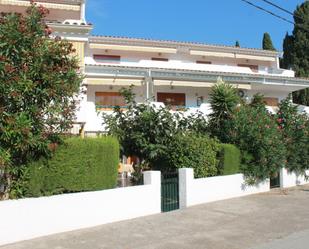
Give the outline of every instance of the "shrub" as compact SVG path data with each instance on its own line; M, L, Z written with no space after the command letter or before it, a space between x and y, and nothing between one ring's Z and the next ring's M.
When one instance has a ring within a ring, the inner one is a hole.
M49 195L76 192L101 190L115 187L117 180L117 173L119 158L119 146L117 140L111 137L104 137L102 138L88 138L84 139L76 138L70 138L66 140L64 144L59 146L54 153L51 159L42 159L28 165L26 172L22 180L22 185L24 196L31 197L36 197L44 195Z
M121 146L121 152L127 156L137 156L142 164L138 166L149 169L159 168L165 171L177 167L168 163L168 153L172 148L171 144L175 141L176 137L181 135L189 131L193 131L196 133L205 133L207 129L207 123L205 117L200 113L188 116L171 112L169 108L162 107L158 108L150 104L137 104L134 100L134 94L131 87L127 89L123 88L120 92L125 98L128 107L125 111L118 107L114 107L114 115L107 114L103 114L104 123L107 124L107 129L110 135L117 137ZM134 170L139 170L136 165ZM166 169L162 166L168 167Z
M59 139L60 134L70 128L75 117L76 103L82 80L79 70L78 60L73 56L74 50L73 45L67 41L50 37L51 30L46 25L45 21L48 10L32 3L24 15L17 14L12 8L13 13L0 13L0 137L0 163L5 173L0 175L0 180L6 187L0 189L0 194L7 198L9 193L20 192L14 187L22 173L24 166L29 162L42 156L49 156L48 144Z
M167 166L164 166L164 168L193 168L194 170L195 177L199 178L213 176L217 175L217 167L218 165L217 154L219 150L219 145L216 140L199 134L189 133L184 134L180 134L176 135L166 151L165 161L156 163L157 167L162 166L162 164L167 163Z
M242 164L242 171L248 176L256 181L265 179L276 174L281 167L285 165L285 158L286 150L282 140L282 136L274 118L263 106L254 107L245 105L239 108L239 110L234 115L232 127L234 128L230 130L230 137L232 143L237 145L240 150L246 152L243 158L245 159L245 164Z
M230 175L235 174L240 172L241 157L241 153L239 149L234 145L230 144L221 144L220 147L221 149L219 153L219 167L218 167L220 176L221 175Z
M279 106L279 110L277 114L277 122L281 132L282 132L284 142L287 149L286 158L287 162L286 167L290 170L296 172L300 174L305 174L305 172L309 167L309 121L308 117L304 114L299 114L297 106L292 104L289 97L281 102Z

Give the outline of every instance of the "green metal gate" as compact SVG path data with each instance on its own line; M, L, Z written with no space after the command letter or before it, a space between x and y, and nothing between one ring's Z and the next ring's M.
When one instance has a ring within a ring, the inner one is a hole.
M161 211L164 212L168 212L174 210L179 209L179 183L178 172L162 172L161 177Z
M279 188L280 186L280 172L279 172L274 175L270 177L270 188Z

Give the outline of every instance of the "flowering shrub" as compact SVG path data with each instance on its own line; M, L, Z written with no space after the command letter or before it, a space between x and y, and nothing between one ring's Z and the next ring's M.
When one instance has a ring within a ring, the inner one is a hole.
M78 72L78 61L72 57L73 49L72 44L60 39L52 40L49 36L52 31L43 21L48 12L42 5L38 7L32 3L25 16L18 14L3 14L0 18L0 142L1 146L0 153L0 167L6 172L0 175L1 181L6 183L5 194L6 199L12 185L11 192L15 191L14 195L18 196L18 186L9 184L19 178L23 167L30 161L42 156L49 156L48 144L60 140L59 135L71 126L76 104L76 97L82 79Z
M254 106L243 105L235 113L232 122L233 129L230 129L230 140L239 147L243 154L243 162L242 169L245 174L255 180L263 180L277 173L279 169L285 165L285 158L286 150L283 142L281 133L275 120L269 112L261 105Z
M304 174L307 169L309 169L309 122L308 117L304 114L299 114L296 105L293 105L289 97L281 102L279 106L279 110L276 116L276 120L279 128L282 134L285 145L287 149L286 154L286 158L287 162L286 167L290 170L302 174Z

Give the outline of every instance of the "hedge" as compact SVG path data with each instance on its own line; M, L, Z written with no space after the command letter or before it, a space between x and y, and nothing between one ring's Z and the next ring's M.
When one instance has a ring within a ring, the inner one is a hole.
M217 167L218 165L217 154L219 151L219 145L217 140L207 137L209 136L199 134L192 133L180 134L176 135L171 143L168 148L166 155L166 160L170 168L194 168L194 177L199 178L208 177L217 175ZM160 165L160 163L157 164Z
M240 172L241 157L241 153L239 149L234 145L230 144L220 144L221 150L219 154L219 171L220 175L230 175L235 174Z
M115 187L117 182L117 172L119 160L119 145L117 139L110 137L103 137L99 138L88 138L84 139L78 138L70 138L66 140L64 144L59 146L54 153L51 159L41 159L28 165L25 176L21 184L25 197L35 197L48 195L86 191L93 191L106 189Z

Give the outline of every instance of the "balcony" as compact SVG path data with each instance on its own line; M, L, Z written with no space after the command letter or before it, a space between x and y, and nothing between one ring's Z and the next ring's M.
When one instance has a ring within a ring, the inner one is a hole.
M40 0L35 2L42 3L46 3L61 4L78 5L79 5L84 1L80 0ZM5 2L17 2L13 0L12 0L8 0ZM18 1L31 2L28 0L20 0Z
M49 9L50 13L46 18L48 20L54 20L62 22L67 19L76 20L84 20L84 14L82 4L83 0L40 0L35 2L41 4L48 9ZM26 10L30 5L30 0L0 0L1 11L6 13L15 12L24 14Z

